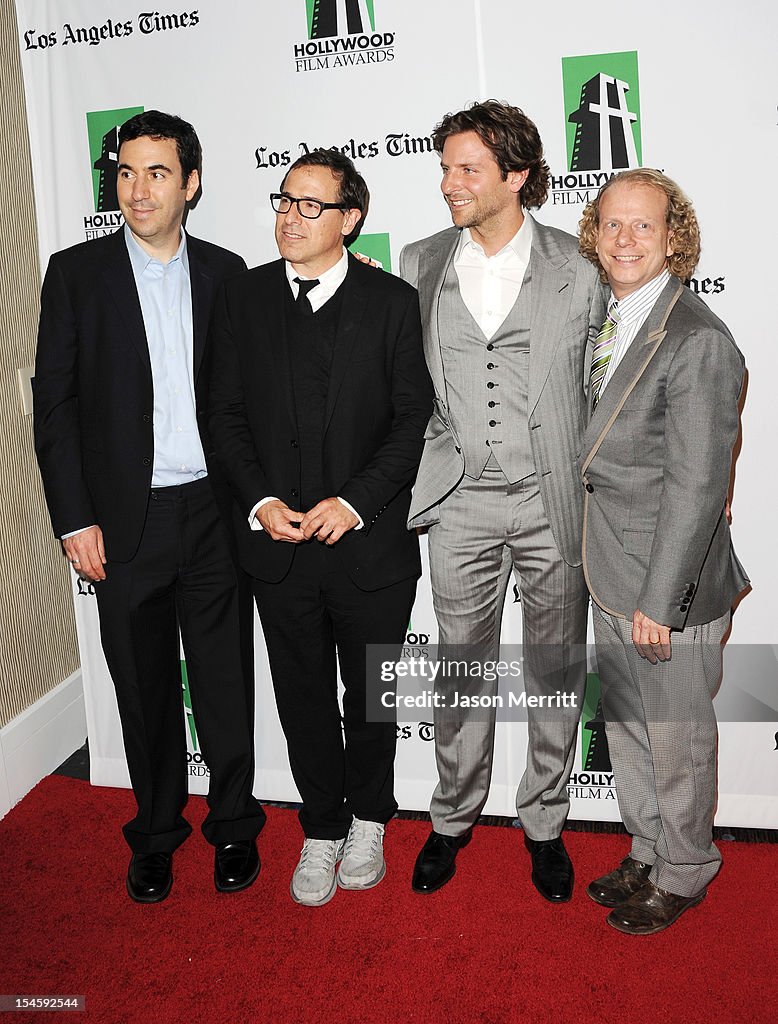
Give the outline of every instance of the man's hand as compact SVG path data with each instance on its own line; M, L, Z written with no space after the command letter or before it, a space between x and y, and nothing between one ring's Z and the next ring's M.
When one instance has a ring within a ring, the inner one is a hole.
M84 578L93 582L105 580L106 574L103 567L106 561L102 530L97 526L93 526L64 539L62 545L66 555L76 571Z
M272 540L298 544L304 539L298 525L301 519L301 512L291 509L278 499L266 503L255 513L255 517Z
M637 609L633 616L632 640L639 654L653 664L671 659L671 653L670 627L655 622Z
M338 541L342 535L359 524L359 519L335 497L331 497L320 502L305 514L301 522L300 531L306 540L314 536L320 541L332 545Z

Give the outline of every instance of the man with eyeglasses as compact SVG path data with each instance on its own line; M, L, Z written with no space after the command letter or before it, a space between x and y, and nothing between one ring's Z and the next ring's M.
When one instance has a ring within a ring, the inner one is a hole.
M431 386L423 355L418 300L415 290L390 274L378 274L348 254L345 246L357 237L368 208L368 189L350 160L334 150L312 152L293 163L271 202L276 213L275 237L282 259L259 267L225 287L213 324L209 422L217 456L233 488L240 560L254 580L254 593L266 640L280 719L287 740L291 770L302 799L300 819L306 840L290 886L293 900L309 906L324 905L340 887L358 890L374 887L384 875L383 838L385 823L394 815L393 772L396 732L394 723L366 721L366 644L402 644L421 569L417 536L404 528L432 401ZM338 699L336 656L344 689L342 717Z

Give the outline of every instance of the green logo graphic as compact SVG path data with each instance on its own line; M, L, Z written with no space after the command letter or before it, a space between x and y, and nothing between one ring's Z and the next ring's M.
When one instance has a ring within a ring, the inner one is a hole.
M366 256L376 261L383 270L391 272L390 238L388 233L377 233L375 234L361 234L349 248L351 252Z
M588 673L581 717L582 741L582 771L611 773L612 771L600 698L601 688L599 676L593 673Z
M308 39L313 39L369 33L375 29L374 8L374 0L306 0L308 35Z
M637 51L562 58L568 166L570 171L603 170L617 170L641 166L642 158Z
M143 106L137 107L89 112L86 115L90 157L92 171L95 212L112 211L118 210L118 201L116 191L118 152L118 128L131 117L144 111Z
M185 661L182 659L180 663L181 669L183 701L186 719L190 734L194 751L199 753L199 746L189 686L187 669Z

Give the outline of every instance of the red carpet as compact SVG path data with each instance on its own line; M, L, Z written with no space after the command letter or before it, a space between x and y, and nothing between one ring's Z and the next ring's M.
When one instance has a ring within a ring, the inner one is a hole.
M86 995L87 1014L20 1013L8 1020L173 1024L180 1022L259 1024L451 1024L522 1022L533 1024L763 1023L775 1020L778 898L775 885L778 846L724 843L724 866L707 899L664 934L646 938L624 937L604 924L605 911L584 896L584 882L615 865L627 851L626 837L570 833L565 836L579 879L573 902L556 908L543 902L529 883L529 862L518 832L483 826L458 859L458 875L433 897L415 896L409 886L413 860L429 829L425 823L394 821L386 834L387 879L375 889L362 893L340 891L323 909L302 908L292 902L287 888L302 842L295 813L270 807L260 846L263 867L256 885L240 895L217 895L212 884L212 852L197 830L175 857L173 894L161 906L133 905L123 889L128 857L118 826L134 812L131 793L50 776L0 822L0 994ZM204 816L204 800L192 797L187 814L196 829Z

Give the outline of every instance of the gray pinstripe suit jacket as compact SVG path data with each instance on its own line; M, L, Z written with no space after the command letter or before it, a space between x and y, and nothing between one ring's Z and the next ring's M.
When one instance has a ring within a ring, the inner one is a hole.
M569 565L581 565L582 487L575 465L587 419L590 345L605 317L605 304L595 268L579 254L577 240L565 232L533 222L533 237L530 261L531 293L528 430L534 462L546 513L559 551ZM431 525L439 521L438 504L459 485L464 473L464 460L448 414L447 392L440 340L447 328L437 313L446 271L459 243L460 229L453 227L405 247L400 256L400 275L419 290L424 332L425 355L435 388L435 406L425 434L425 447L417 477L408 520L409 528Z

